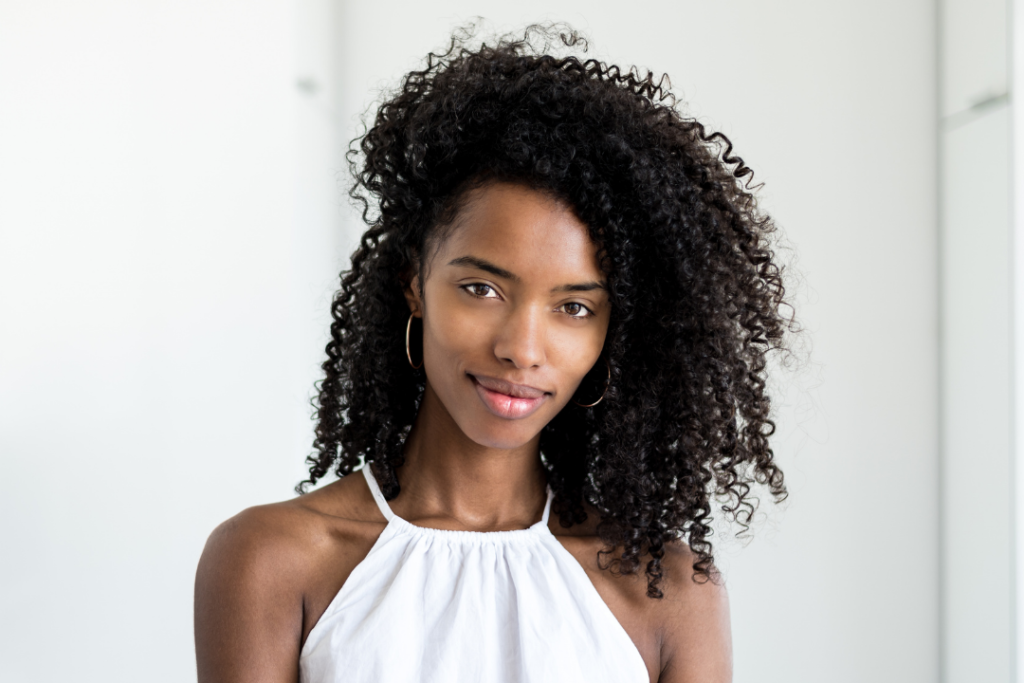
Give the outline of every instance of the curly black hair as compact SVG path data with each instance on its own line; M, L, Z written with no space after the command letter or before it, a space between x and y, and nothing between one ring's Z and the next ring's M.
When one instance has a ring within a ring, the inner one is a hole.
M791 319L783 315L784 282L772 248L773 221L758 209L750 183L752 174L726 137L681 114L666 79L571 54L586 49L585 40L568 28L532 26L523 34L469 48L472 31L456 32L445 52L429 54L424 68L406 74L399 89L380 105L371 128L349 148L349 163L355 179L351 192L368 227L333 300L331 334L316 406L317 426L309 478L296 488L301 493L332 470L341 477L370 462L388 500L400 492L395 470L403 464L403 444L417 413L426 378L406 361L403 332L409 315L402 284L452 217L468 188L495 181L518 183L554 196L573 208L597 245L608 285L612 314L602 356L583 384L599 392L611 368L605 399L588 409L570 403L542 430L540 450L562 526L586 521L585 502L599 512L600 565L615 572L637 573L646 557L647 595L659 598L666 541L685 538L694 554L694 580L714 578L711 532L713 502L719 503L727 518L747 530L756 506L752 485L764 485L777 501L787 494L768 439L775 430L765 383L768 352L782 348ZM551 45L570 54L553 57Z

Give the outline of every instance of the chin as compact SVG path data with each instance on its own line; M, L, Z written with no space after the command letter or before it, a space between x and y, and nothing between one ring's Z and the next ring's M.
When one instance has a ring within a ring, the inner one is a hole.
M535 439L540 430L524 429L525 425L506 424L502 425L484 425L477 422L472 429L463 429L464 433L474 442L486 448L509 450L522 447Z

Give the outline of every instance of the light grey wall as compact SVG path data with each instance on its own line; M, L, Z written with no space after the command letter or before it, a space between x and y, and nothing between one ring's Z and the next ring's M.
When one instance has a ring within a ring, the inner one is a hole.
M1024 571L1024 505L1020 499L1024 488L1024 363L1024 174L1024 108L1013 103L1010 112L1012 167L1011 171L1012 211L1011 237L1013 265L1011 282L1013 377L1013 398L1011 418L1013 422L1013 483L1014 487L1012 529L1013 596L1014 600L1012 646L1014 651L1014 671L1017 683L1024 681ZM1010 87L1012 92L1024 93L1024 9L1019 2L1012 2L1010 14Z
M943 603L945 680L951 683L1011 681L1012 582L1011 577L1011 460L1010 215L1010 179L1009 112L1005 106L969 123L943 132L942 329L943 408L942 412L943 466Z
M308 400L322 353L332 281L342 259L337 254L336 132L333 120L333 3L308 0L149 0L145 2L42 0L0 6L0 413L0 682L193 681L192 584L198 556L212 527L247 506L290 497L312 439ZM300 91L299 79L318 84Z
M357 234L351 212L335 192L339 116L346 140L371 91L395 80L463 20L480 13L508 26L546 18L570 20L593 37L595 55L671 73L678 92L703 121L729 135L766 185L762 196L796 253L796 304L813 349L809 366L778 378L779 457L788 474L793 499L761 525L752 545L724 549L735 624L737 681L935 681L937 674L936 370L935 17L932 2L581 2L340 2L301 0L147 2L40 0L0 9L0 466L0 680L167 681L192 678L191 591L195 563L209 529L244 506L287 497L312 439L307 402L320 354L337 245L347 254ZM338 75L332 44L342 51ZM337 238L339 213L348 232Z
M944 0L940 3L941 141L941 349L942 407L940 420L942 483L942 680L948 683L1007 683L1016 680L1014 634L1012 411L1013 380L1012 291L1012 237L1010 50L1009 3L1005 0Z

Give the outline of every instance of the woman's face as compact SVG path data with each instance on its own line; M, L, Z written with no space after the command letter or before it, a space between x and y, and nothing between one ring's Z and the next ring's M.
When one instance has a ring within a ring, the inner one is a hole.
M569 207L539 192L515 184L493 183L471 191L447 236L429 257L421 298L417 279L407 293L414 314L423 318L423 355L428 387L468 438L485 447L509 449L527 444L569 402L584 376L596 364L604 344L610 313L604 275L598 266L597 249L585 227ZM589 403L597 397L580 397Z

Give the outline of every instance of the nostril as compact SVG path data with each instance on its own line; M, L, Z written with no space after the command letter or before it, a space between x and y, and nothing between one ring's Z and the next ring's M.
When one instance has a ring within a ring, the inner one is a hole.
M543 328L543 317L532 310L509 316L496 341L494 353L497 358L520 369L543 365L545 358L545 332Z

